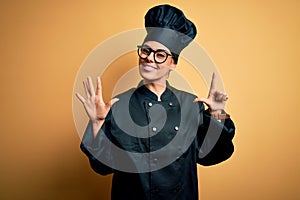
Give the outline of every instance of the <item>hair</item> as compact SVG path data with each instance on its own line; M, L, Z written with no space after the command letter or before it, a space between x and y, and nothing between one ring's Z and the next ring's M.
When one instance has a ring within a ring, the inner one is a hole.
M175 64L177 64L178 63L179 55L175 53L171 52L172 56L173 59Z

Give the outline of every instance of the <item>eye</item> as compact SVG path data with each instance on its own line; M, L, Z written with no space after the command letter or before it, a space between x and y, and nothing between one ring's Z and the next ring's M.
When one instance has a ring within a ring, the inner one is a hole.
M164 59L166 57L166 53L164 52L156 52L156 57L160 59Z
M142 53L148 55L152 52L149 50L151 49L147 48L142 47L141 50Z

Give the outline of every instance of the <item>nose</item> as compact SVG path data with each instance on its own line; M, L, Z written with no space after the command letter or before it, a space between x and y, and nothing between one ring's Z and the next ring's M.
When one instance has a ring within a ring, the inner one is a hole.
M151 63L155 62L154 57L154 52L151 52L147 57L147 59L146 57L147 62L151 62Z

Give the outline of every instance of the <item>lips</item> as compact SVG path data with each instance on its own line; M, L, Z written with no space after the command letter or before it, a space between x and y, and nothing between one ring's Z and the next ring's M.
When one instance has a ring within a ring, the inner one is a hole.
M150 72L156 70L157 70L157 68L153 66L149 65L144 65L142 66L144 70Z

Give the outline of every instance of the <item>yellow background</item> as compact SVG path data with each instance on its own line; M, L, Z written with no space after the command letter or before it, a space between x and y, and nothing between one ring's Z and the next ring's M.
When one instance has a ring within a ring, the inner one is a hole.
M299 113L300 109L299 48L300 3L296 0L282 1L267 0L257 1L217 1L179 0L161 1L155 0L99 1L28 1L0 1L0 45L1 71L0 75L1 95L1 130L0 199L10 200L23 199L109 199L111 176L101 177L92 172L85 156L79 150L80 139L76 131L72 114L73 85L78 71L83 61L95 46L109 37L123 31L143 27L143 16L150 7L162 3L169 3L181 8L190 19L197 25L198 31L196 41L203 46L217 65L230 99L227 108L237 126L236 136L234 140L236 151L229 160L219 165L210 167L199 167L200 196L202 200L210 200L223 199L227 200L280 199L296 200L300 198L299 187L299 167L300 162L299 143ZM207 90L201 90L200 95L206 95Z

